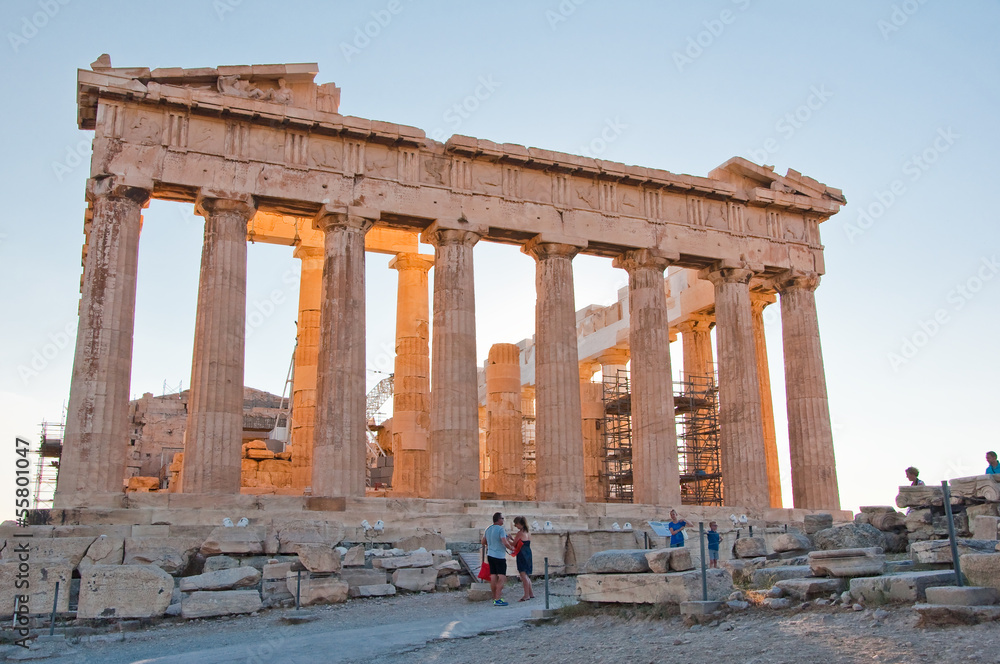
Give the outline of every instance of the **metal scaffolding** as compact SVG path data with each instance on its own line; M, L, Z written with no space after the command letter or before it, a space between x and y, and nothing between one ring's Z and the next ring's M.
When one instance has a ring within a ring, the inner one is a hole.
M631 402L629 375L627 370L620 369L613 375L605 375L603 380L604 424L604 484L607 488L606 501L611 502L622 502L629 503L633 501Z
M378 466L379 457L385 457L386 453L378 442L378 430L385 418L379 411L382 407L393 396L394 382L394 374L391 374L379 381L368 393L366 399L366 460L366 484L371 487L371 469Z
M42 422L39 446L34 450L36 474L35 478L34 509L47 509L52 507L57 483L65 424Z

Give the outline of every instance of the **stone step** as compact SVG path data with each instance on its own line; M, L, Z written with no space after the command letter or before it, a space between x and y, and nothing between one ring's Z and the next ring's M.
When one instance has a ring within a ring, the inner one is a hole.
M974 586L941 586L926 588L926 594L927 604L938 605L965 606L987 606L1000 604L1000 592L994 588Z

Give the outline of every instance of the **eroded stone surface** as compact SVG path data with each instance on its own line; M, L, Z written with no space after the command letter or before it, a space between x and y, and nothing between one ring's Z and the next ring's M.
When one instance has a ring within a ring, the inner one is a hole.
M349 587L348 583L336 577L313 577L303 573L301 579L301 597L300 602L302 606L317 604L323 604L340 603L346 601L348 597ZM296 574L290 572L286 578L287 589L294 596L296 592Z
M325 544L296 544L295 549L303 566L311 572L320 573L335 573L341 571L341 558L339 552Z
M133 565L152 564L175 576L180 575L187 567L191 556L199 550L203 541L199 538L169 537L155 537L126 538L125 543L124 565Z
M259 555L263 553L263 529L254 527L229 528L220 526L214 529L201 547L201 553L206 556L227 555Z
M117 565L122 564L124 555L124 537L109 537L105 535L101 535L90 545L79 564L81 572L86 568L95 565Z
M675 604L702 599L700 571L664 574L642 573L632 574L582 574L577 577L577 597L582 601L609 603L670 603ZM723 601L733 592L732 577L724 570L707 570L708 596L709 601Z
M886 565L886 558L881 548L875 547L864 548L844 549L810 552L808 557L810 567L814 575L840 577L875 576L884 573Z
M901 574L850 579L850 593L855 600L862 599L866 602L875 603L887 601L910 602L924 601L926 597L925 592L928 587L950 585L954 583L954 573L950 571L923 571L919 572L906 572Z
M186 619L200 618L251 613L259 610L262 605L260 594L255 590L229 590L225 591L199 591L188 594L181 601L181 616Z
M583 569L586 574L606 574L613 573L620 574L650 572L645 550L611 550L598 552L592 555Z
M415 592L429 592L435 589L437 578L437 571L429 567L421 568L409 568L397 569L392 575L392 584L399 589Z
M81 572L80 594L77 617L82 619L99 618L144 618L162 616L171 602L174 580L168 573L154 565L94 565Z
M194 576L180 578L180 590L184 592L197 591L224 590L231 590L256 586L261 579L261 573L253 567L238 567L209 572Z

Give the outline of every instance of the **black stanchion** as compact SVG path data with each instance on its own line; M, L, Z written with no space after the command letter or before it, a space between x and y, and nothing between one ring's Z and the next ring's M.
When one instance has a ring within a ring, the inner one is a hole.
M549 603L550 599L549 586L549 560L546 556L544 559L544 565L545 599L545 609L547 610L550 608Z
M699 522L699 536L701 555L701 567L702 589L703 601L707 601L707 576L706 559L705 536L704 522Z
M54 636L55 620L56 615L59 591L59 583L57 580L55 583L53 604L51 616L50 620L50 624L49 637Z
M960 587L964 585L963 580L958 552L956 535L953 518L953 514L950 501L951 495L949 485L947 481L942 481L943 499L947 522L951 552L956 579L954 584Z

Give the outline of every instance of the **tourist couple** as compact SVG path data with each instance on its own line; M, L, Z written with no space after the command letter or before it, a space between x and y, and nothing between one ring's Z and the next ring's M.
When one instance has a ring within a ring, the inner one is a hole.
M531 581L529 576L532 572L532 560L529 529L524 516L515 517L514 522L517 531L514 536L509 536L504 527L504 518L501 512L493 514L493 524L487 528L481 542L485 549L485 559L489 566L491 588L494 606L508 606L507 602L502 599L502 593L506 580L507 563L506 556L508 552L515 557L517 569L521 580L524 592L520 602L534 598Z

